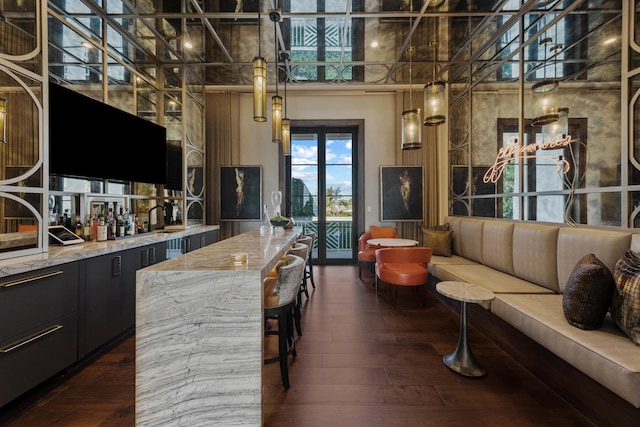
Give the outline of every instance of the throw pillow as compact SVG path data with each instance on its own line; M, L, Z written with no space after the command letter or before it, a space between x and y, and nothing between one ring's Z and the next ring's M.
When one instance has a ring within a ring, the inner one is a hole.
M631 339L636 345L640 346L640 260L632 251L628 250L625 254L616 264L614 272L615 286L613 292L611 308L611 315L618 325Z
M591 330L600 328L610 306L612 293L614 286L614 278L608 267L593 254L589 254L582 257L575 266L567 281L563 295L563 310L564 316L568 323L580 329Z
M396 234L396 228L394 227L383 227L371 225L371 237L372 239L381 238L394 238Z
M433 226L422 227L423 229L423 231L428 230L443 231L447 231L450 229L449 224L450 223L445 223L445 224Z
M452 230L432 230L423 228L423 246L432 248L432 255L451 257L452 255Z

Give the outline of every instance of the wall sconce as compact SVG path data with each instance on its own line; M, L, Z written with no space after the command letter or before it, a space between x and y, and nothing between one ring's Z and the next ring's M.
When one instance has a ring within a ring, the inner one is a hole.
M258 41L259 49L258 56L255 57L253 61L253 99L254 121L260 122L264 122L267 120L266 115L266 104L267 82L267 64L265 59L261 55L260 49L261 45L261 23L260 8L259 6L258 15Z
M446 119L445 110L446 112L446 105L445 92L446 86L444 81L435 81L436 73L436 60L438 43L435 41L429 41L428 45L433 49L433 77L432 82L426 84L424 88L424 126L437 126L445 123Z
M6 134L6 128L7 108L7 100L3 98L0 98L0 143L7 143Z

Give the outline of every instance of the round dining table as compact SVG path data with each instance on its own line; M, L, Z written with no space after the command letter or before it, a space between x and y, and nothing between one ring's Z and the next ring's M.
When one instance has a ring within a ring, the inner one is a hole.
M409 247L418 246L418 241L410 239L398 238L375 238L373 239L369 239L367 242L368 245L382 248L387 247L385 248L392 247Z

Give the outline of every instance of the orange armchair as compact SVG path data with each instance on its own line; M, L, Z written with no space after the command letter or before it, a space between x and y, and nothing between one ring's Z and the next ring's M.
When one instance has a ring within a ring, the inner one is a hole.
M392 287L392 299L394 306L396 301L396 290L397 286L414 286L419 293L419 286L427 284L428 274L428 267L432 254L432 248L422 247L404 247L400 248L386 248L375 250L376 294L378 290L378 279L393 286Z
M362 279L361 273L363 264L370 266L375 262L375 248L371 248L366 242L371 239L371 232L367 231L362 234L359 239L358 243L359 249L358 256L359 278Z
M366 231L359 237L358 244L359 250L358 255L359 277L361 279L362 266L366 265L371 268L376 261L375 256L375 251L380 248L374 247L369 247L367 241L373 238L372 231ZM371 230L377 229L388 230L392 233L394 238L398 238L399 236L395 231L395 227L381 227L371 226ZM389 234L385 237L391 237Z

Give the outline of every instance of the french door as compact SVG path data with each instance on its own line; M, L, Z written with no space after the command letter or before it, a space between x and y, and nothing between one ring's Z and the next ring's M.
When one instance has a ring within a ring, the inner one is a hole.
M354 213L356 197L355 182L357 150L353 150L357 143L358 127L335 127L291 128L291 157L289 165L289 178L290 212L296 223L304 232L312 231L317 233L316 246L313 250L313 257L318 264L336 264L353 263L354 255L354 245L357 227L354 218Z

